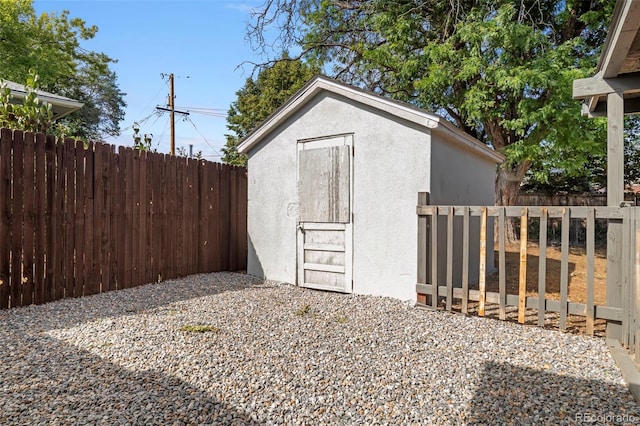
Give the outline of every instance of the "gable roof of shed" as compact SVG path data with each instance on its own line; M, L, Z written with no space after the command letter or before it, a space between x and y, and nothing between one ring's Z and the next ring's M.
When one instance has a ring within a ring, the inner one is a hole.
M59 95L40 90L36 90L36 95L41 102L50 104L52 111L54 120L61 118L81 108L84 104L76 100ZM27 96L27 88L21 84L7 80L0 79L0 84L3 82L10 91L13 98L10 103L16 103L20 102Z
M324 76L317 76L300 89L282 106L273 113L241 142L238 147L239 153L246 153L287 119L317 95L324 91L340 95L360 103L432 130L449 136L463 146L474 151L496 163L502 163L506 157L461 130L440 116L403 102L395 101Z

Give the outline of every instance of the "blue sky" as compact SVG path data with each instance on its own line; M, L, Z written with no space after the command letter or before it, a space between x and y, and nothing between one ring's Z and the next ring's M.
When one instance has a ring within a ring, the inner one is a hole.
M127 103L125 120L121 124L122 134L116 138L106 138L106 142L121 145L132 145L132 123L150 117L141 126L142 133L153 133L153 143L160 152L169 152L169 114L154 115L156 105L165 106L168 98L168 83L160 74L175 74L175 106L183 108L208 108L224 115L235 98L235 92L241 88L252 70L251 66L237 68L243 61L260 60L245 40L245 28L252 8L258 8L263 0L78 0L74 1L34 0L36 12L58 12L69 9L70 16L82 18L88 25L96 25L100 29L94 39L83 43L83 48L104 53L119 61L111 67L116 72L121 90L126 93L125 99ZM183 120L176 114L176 147L194 145L194 151L201 150L208 160L218 161L226 130L226 119L222 117L192 113L189 117L192 122Z

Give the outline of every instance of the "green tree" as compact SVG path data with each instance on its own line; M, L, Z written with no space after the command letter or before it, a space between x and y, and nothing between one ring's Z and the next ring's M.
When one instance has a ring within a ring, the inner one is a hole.
M274 45L277 50L297 46L301 49L300 57L322 66L335 77L387 96L437 112L466 132L506 155L508 161L500 168L496 182L496 203L512 206L516 201L521 182L529 169L541 158L554 159L541 165L559 168L571 173L585 166L593 154L604 151L604 126L602 120L591 120L581 117L579 103L572 99L572 80L592 74L614 4L614 0L525 0L517 2L505 0L407 0L399 1L267 0L264 6L255 12L247 34L256 48L268 54L267 37L275 31L278 35Z
M116 61L104 54L86 50L81 47L81 41L92 39L98 31L97 26L87 26L82 19L69 17L69 12L36 14L33 5L33 0L0 1L0 78L18 82L25 82L32 70L39 76L39 87L44 90L72 98L84 103L84 107L62 119L61 123L75 135L87 139L96 139L106 135L117 135L120 129L118 124L124 117L124 93L119 90L115 73L108 66Z
M228 164L240 166L246 166L246 155L237 153L237 146L240 140L246 136L315 75L320 69L309 65L300 60L291 60L286 53L276 63L261 70L257 75L256 79L248 78L242 88L236 92L237 99L231 104L227 116L227 128L233 133L225 135L227 140L225 145L222 149L223 154L222 161Z
M534 161L525 178L522 189L527 191L540 192L551 194L561 191L572 192L586 192L607 188L607 153L602 149L589 154L585 167L568 171L559 167L553 163L548 164L553 158L546 159L542 158ZM629 115L625 117L624 166L624 180L625 188L640 183L640 115Z

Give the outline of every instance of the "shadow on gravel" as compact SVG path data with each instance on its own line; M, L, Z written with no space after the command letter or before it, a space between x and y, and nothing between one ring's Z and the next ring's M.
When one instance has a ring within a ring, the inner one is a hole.
M233 424L258 425L246 413L240 412L204 392L177 378L161 374L156 371L131 371L116 365L90 353L65 344L39 333L20 329L8 330L0 325L0 338L4 347L0 352L0 425L46 424L155 425L184 424Z
M532 424L636 424L640 421L640 410L633 397L626 387L598 380L585 380L551 372L519 367L507 363L487 362L482 365L483 370L477 389L468 409L468 424L502 424L509 425Z
M110 318L162 309L172 304L231 291L240 291L262 282L259 278L240 273L220 272L214 273L193 275L159 283L149 284L129 289L117 290L79 298L72 298L59 300L42 305L33 305L0 311L0 324L7 318L28 317L28 321L36 323L38 328L45 330L71 327L98 319ZM36 316L38 321L33 321Z

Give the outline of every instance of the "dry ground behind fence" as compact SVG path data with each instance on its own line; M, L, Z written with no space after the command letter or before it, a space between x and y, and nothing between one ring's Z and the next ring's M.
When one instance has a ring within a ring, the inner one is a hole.
M587 265L586 251L584 247L574 246L569 249L569 270L568 300L577 303L586 303ZM561 264L561 247L549 246L546 252L546 299L560 300ZM505 247L505 254L506 266L505 271L506 293L517 295L519 291L520 243L507 243ZM594 298L596 305L606 305L606 249L601 247L596 249L595 257ZM539 248L537 243L529 242L527 252L527 296L538 296L538 286ZM568 315L567 322L567 331L575 333L585 333L586 327L586 320L584 316ZM486 283L486 289L490 292L499 292L499 275L497 270L488 276ZM545 317L545 326L557 329L558 313L546 312ZM604 335L606 322L598 318L595 322L594 334L599 337ZM533 325L537 323L537 310L527 310L525 323ZM485 316L498 318L498 305L487 304ZM507 307L507 318L516 322L518 313L516 307ZM477 314L477 302L469 302L469 313ZM458 305L453 308L458 310L462 307ZM499 259L497 250L494 258ZM477 289L477 284L471 287Z

